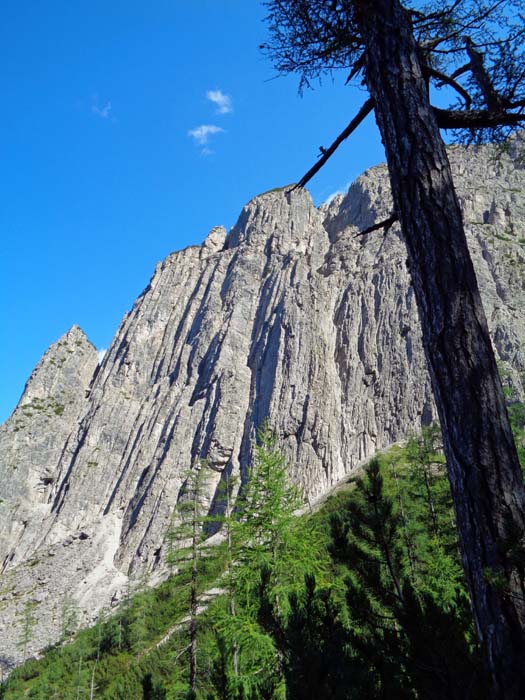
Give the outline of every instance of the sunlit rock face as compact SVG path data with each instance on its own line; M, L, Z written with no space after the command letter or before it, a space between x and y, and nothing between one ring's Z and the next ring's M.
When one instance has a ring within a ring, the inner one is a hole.
M57 638L62 601L75 598L86 623L121 594L128 576L150 570L157 578L163 575L164 536L186 472L198 459L206 459L214 474L208 495L211 509L221 476L232 473L247 478L256 429L267 418L288 458L290 477L303 489L306 499L315 499L375 453L434 419L435 413L421 345L417 310L406 269L404 244L396 227L362 236L355 234L392 212L386 167L378 165L359 178L346 195L316 209L307 192L271 191L249 201L232 231L214 227L203 244L174 253L158 265L150 283L125 318L99 367L96 350L76 326L48 350L35 370L12 417L0 428L0 552L3 569L0 591L0 625L6 633L2 642L5 668L18 661L16 619L28 597L37 603L39 622L32 645L36 651ZM504 153L492 147L452 148L449 152L474 261L497 356L505 365L505 380L523 397L520 379L525 367L525 171L519 155L524 146L518 140Z
M29 556L42 535L42 521L49 512L48 504L57 482L61 463L65 458L71 438L86 407L86 394L97 365L97 351L78 326L73 326L68 332L48 349L28 380L18 405L10 418L0 429L0 571Z

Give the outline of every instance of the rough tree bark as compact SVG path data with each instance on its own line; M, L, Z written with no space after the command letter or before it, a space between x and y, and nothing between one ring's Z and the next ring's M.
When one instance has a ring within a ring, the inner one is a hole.
M523 567L515 553L523 547L525 527L525 494L518 458L509 425L501 385L466 238L446 152L429 99L408 14L398 0L354 0L366 55L366 77L386 153L395 208L408 249L408 264L420 316L424 348L441 423L460 540L460 546L477 625L491 679L493 698L509 700L525 697L525 588Z

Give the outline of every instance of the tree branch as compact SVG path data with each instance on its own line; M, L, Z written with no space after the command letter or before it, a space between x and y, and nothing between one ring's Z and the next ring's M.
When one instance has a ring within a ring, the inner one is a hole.
M430 21L441 20L446 17L452 16L452 14L463 1L464 0L456 0L452 6L443 11L439 11L432 13L424 14L426 13L413 9L414 8L409 9L410 14L414 17L414 23L420 22L425 25L429 23Z
M482 22L494 12L500 6L507 0L497 0L494 5L490 6L482 13L478 15L474 15L470 21L463 24L459 21L455 22L456 28L450 34L423 42L421 45L422 48L427 49L441 53L436 47L443 42L449 42L462 34L469 29L478 29L482 26ZM464 48L456 47L452 47L444 51L444 53L464 51ZM466 17L471 17L470 13L467 13Z
M355 62L352 67L352 69L345 82L345 86L359 73L359 71L363 69L365 65L365 53L363 52Z
M434 107L434 112L440 129L458 129L465 128L469 129L484 128L488 128L500 126L515 126L525 121L525 114L515 113L504 111L476 110L472 111L452 110L447 110ZM522 106L515 103L514 107Z
M398 221L398 216L396 212L393 212L388 218L377 223L371 226L366 229L354 234L354 237L362 236L380 229L384 229L384 233L385 235L395 222Z
M465 101L465 106L468 111L472 102L472 98L465 89L465 88L455 81L453 77L427 65L425 69L430 77L440 81L442 85L448 85L456 91Z
M486 128L501 126L515 126L525 122L525 114L506 111L480 110L449 110L433 107L439 128L444 129L458 129L465 128L469 129ZM374 108L374 102L373 98L368 98L362 106L356 115L328 148L320 147L320 156L317 161L294 186L287 190L287 194L304 187L319 171L334 153L341 144L345 140L352 134ZM523 108L524 101L518 101L508 105L509 109ZM447 82L451 84L447 76L431 69L431 73L440 79L447 78ZM371 230L384 227L384 221ZM356 235L363 235L371 231L367 230ZM394 223L394 219L390 224Z
M455 70L450 76L450 78L454 80L465 72L470 69L470 62L468 62Z
M322 155L317 162L287 193L289 193L304 187L329 159L345 139L346 140L353 132L364 120L374 108L374 99L368 98L362 106L356 115L330 146L322 151Z
M506 106L502 97L496 90L485 66L482 54L476 50L470 37L465 37L465 48L470 60L470 68L472 75L478 86L485 100L487 107L492 111L502 110Z
M424 66L430 76L440 81L442 84L446 84L453 88L464 100L466 109L469 110L472 102L472 100L468 92L458 83L454 80L452 76L449 76L429 66Z

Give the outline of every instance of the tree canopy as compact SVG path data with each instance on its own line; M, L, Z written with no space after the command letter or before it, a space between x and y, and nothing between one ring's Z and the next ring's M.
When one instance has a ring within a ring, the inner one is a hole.
M440 128L467 130L462 134L466 139L487 140L501 139L525 120L525 16L521 0L435 0L430 3L405 3L419 52L418 56L428 84L440 92L447 88L448 108L434 107ZM356 14L357 3L350 0L279 0L265 3L269 11L267 19L272 39L262 46L280 73L300 73L300 89L310 86L315 79L340 68L348 71L347 83L365 84L364 38Z

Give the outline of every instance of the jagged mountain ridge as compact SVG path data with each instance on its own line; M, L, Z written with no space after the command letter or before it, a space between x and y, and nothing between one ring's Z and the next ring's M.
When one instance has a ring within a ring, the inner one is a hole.
M163 540L187 467L205 457L217 476L208 497L213 508L214 491L223 472L247 473L256 426L266 417L278 435L293 477L311 499L323 492L377 451L433 419L434 409L420 341L417 313L406 270L404 248L397 229L356 238L355 233L391 213L387 169L378 165L359 178L347 194L316 210L306 192L272 191L251 200L230 232L215 227L204 243L173 254L159 264L150 283L122 323L100 367L96 363L96 351L77 327L51 348L33 374L14 414L0 429L0 498L0 556L4 564L0 616L6 634L4 665L16 660L14 617L27 597L37 600L40 620L33 647L40 648L56 637L61 602L67 594L75 597L88 620L122 590L129 571L162 570ZM519 374L524 371L525 307L525 176L516 141L505 154L492 147L451 149L450 156L495 349L519 392Z

